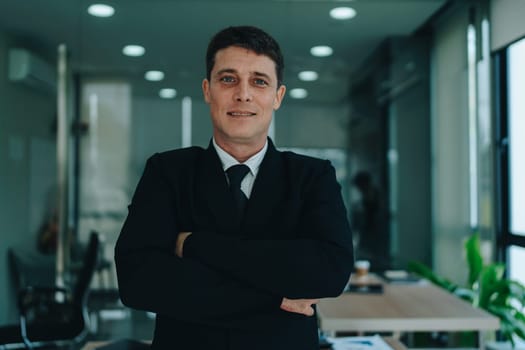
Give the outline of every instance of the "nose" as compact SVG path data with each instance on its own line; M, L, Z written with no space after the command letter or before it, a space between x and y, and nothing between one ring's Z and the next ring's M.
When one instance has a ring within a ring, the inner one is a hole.
M236 101L241 102L247 102L251 101L253 97L252 94L251 88L248 82L244 81L241 81L238 85L234 97Z

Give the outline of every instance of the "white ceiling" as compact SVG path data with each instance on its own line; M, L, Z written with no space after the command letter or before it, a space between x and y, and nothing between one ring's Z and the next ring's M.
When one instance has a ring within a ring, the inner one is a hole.
M288 88L303 87L309 91L308 100L318 103L338 103L346 97L350 74L361 66L366 57L387 37L410 35L443 6L447 0L228 0L52 0L0 0L0 29L12 34L31 48L46 51L52 56L58 43L67 43L73 69L83 75L122 77L133 82L135 94L155 96L160 87L175 87L179 96L201 97L200 86L205 73L204 56L208 40L218 30L230 25L256 25L269 32L279 41L285 56L285 83ZM86 8L95 1L114 5L115 15L109 18L98 18L87 15ZM357 17L347 21L338 21L329 17L329 10L338 6L350 6L357 10ZM125 44L139 44L145 46L147 52L143 57L133 58L123 56L120 51ZM310 46L325 44L334 47L334 55L328 58L314 58L309 53ZM167 72L164 82L144 82L143 75L146 69L159 69ZM318 71L320 78L315 82L300 82L296 73L305 69Z

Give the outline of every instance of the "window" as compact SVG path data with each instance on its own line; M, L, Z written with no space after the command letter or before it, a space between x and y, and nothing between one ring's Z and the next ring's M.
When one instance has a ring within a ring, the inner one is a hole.
M522 266L525 266L525 248L517 246L511 246L507 249L509 249L509 277L514 280L514 279L523 282L525 281L525 271Z
M495 60L496 64L497 120L497 132L498 150L497 154L498 174L498 220L499 248L500 258L507 261L509 277L525 283L525 273L522 268L525 264L525 202L525 165L522 159L525 149L525 101L522 96L525 86L525 39L521 39L496 54Z
M508 48L508 126L509 148L509 201L510 217L509 228L512 233L525 236L525 181L525 162L523 162L523 158L525 150L525 112L525 100L522 95L525 90L525 38Z

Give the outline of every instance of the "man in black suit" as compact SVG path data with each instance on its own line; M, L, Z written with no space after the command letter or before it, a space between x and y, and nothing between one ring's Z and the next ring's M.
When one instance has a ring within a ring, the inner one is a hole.
M207 51L207 76L202 85L205 100L209 104L213 128L213 137L208 148L192 147L153 155L148 161L129 208L129 212L116 246L115 255L121 299L128 306L157 313L156 326L152 345L153 349L312 350L319 349L315 305L321 298L339 296L348 281L353 264L353 248L347 216L333 168L329 162L288 152L278 152L267 135L273 111L278 109L285 94L285 87L282 83L283 59L277 41L257 27L227 27L212 38Z

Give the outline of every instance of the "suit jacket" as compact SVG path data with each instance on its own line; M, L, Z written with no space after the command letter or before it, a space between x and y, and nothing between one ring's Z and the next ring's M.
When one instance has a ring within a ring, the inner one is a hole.
M221 163L212 144L206 149L194 147L155 154L149 159L135 192L115 250L116 265L121 299L129 307L151 311L157 314L155 331L152 347L156 349L227 349L318 350L317 318L283 311L279 308L282 299L335 297L341 293L349 278L353 263L353 248L347 216L333 168L329 162L288 152L278 152L269 139L268 150L262 162L241 223L236 223L231 196ZM174 254L177 233L186 231L194 233L185 240L183 259Z

